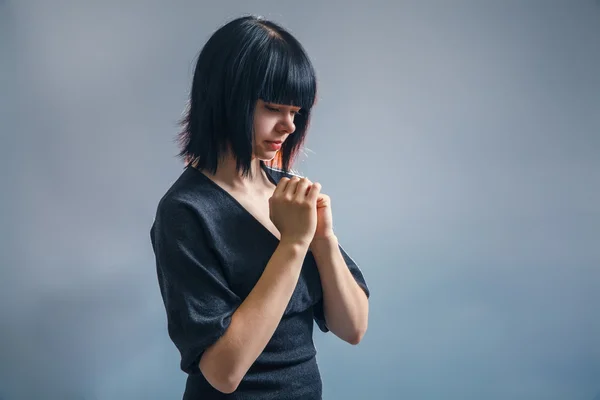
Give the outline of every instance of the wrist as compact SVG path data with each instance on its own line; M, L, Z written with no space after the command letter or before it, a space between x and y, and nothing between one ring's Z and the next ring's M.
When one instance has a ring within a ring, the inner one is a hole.
M310 249L312 250L316 248L337 246L338 244L338 239L336 235L332 233L327 235L321 236L315 236L311 242L310 245Z
M287 238L283 236L280 241L280 245L287 248L296 253L307 253L310 243L304 240Z

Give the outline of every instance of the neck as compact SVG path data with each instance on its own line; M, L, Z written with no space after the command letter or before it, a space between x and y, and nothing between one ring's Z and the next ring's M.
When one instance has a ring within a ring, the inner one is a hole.
M266 176L260 165L260 159L256 158L253 158L251 164L251 176L243 177L236 169L236 164L235 160L232 156L228 155L222 159L218 166L216 173L212 174L205 170L201 171L210 178L225 185L229 188L238 191L252 193L263 190L266 185L272 185ZM191 165L196 169L196 164Z

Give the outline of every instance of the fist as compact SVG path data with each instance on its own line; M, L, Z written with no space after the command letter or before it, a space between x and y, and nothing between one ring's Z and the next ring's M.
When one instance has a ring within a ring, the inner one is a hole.
M317 225L314 237L314 239L322 239L334 236L333 227L331 205L331 200L329 196L321 192L317 198L316 208L317 206Z

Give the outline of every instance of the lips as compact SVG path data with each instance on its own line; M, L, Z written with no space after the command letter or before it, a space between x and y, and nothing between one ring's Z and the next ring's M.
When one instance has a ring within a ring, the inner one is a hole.
M266 141L267 146L270 150L275 151L280 149L282 144L282 141Z

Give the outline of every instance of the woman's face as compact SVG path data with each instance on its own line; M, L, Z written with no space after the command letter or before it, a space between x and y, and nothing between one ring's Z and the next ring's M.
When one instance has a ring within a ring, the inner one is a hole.
M295 131L294 118L301 108L294 106L270 103L266 103L259 99L256 105L254 115L254 138L253 153L254 157L264 161L272 160L281 147L282 143Z

